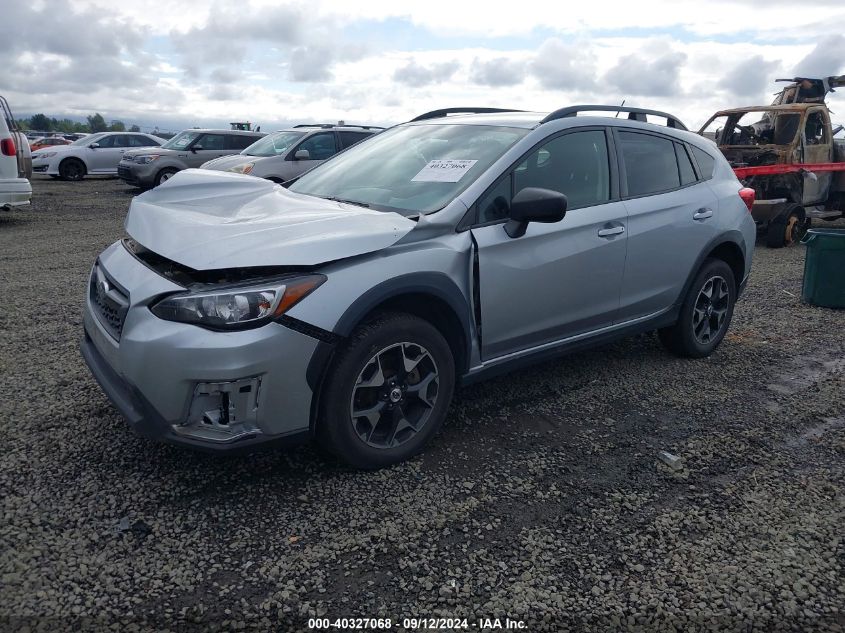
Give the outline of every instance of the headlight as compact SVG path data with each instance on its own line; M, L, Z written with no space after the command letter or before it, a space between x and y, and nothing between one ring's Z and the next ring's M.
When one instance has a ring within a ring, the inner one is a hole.
M305 276L273 281L262 284L253 284L249 286L221 288L209 291L171 295L151 306L151 311L161 319L199 325L213 329L244 329L260 326L283 314L327 280L324 275L314 274Z
M40 152L32 155L32 158L36 159L49 158L53 157L58 153L56 152L52 152L40 153Z
M159 155L143 155L134 157L134 162L142 164L147 164L159 158Z
M255 163L254 162L251 162L229 168L227 171L236 173L247 174L251 173Z

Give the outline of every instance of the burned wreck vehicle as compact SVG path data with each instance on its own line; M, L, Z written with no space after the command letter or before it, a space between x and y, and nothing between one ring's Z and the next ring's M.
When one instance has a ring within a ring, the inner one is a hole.
M824 95L835 87L845 85L845 76L816 80L798 78L778 94L773 105L738 108L717 112L699 129L699 134L714 141L733 167L737 177L757 193L752 213L757 226L765 229L767 245L771 247L790 246L798 241L813 219L834 220L845 215L845 139L834 138L843 127L831 125L831 114L824 101Z

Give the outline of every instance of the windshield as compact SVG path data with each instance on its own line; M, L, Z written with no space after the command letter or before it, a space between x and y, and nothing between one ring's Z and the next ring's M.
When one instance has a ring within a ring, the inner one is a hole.
M262 138L242 151L240 154L259 157L268 157L277 156L285 153L290 149L292 145L305 134L301 132L283 131L279 131Z
M184 149L202 133L195 131L182 131L161 146L164 149L172 149L177 150Z
M792 112L759 111L717 116L700 131L702 135L713 140L720 145L743 146L753 146L773 144L778 145L788 145L793 142L799 130L801 114Z
M289 188L295 192L360 204L380 210L395 211L407 216L430 213L441 209L474 181L515 143L530 131L525 129L476 125L425 124L401 126L372 137L367 142L353 147L305 174Z
M78 146L86 146L98 141L106 135L101 133L99 134L92 134L81 138L71 143L71 145Z

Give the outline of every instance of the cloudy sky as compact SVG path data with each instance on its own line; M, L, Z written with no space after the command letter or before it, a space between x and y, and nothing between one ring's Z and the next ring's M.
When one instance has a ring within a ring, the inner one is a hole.
M845 73L845 4L840 0L724 0L551 3L547 0L494 1L316 0L220 0L209 2L178 0L4 0L0 30L0 88L17 114L85 115L98 110L107 118L167 129L248 119L268 129L295 122L334 121L380 124L400 122L429 109L459 105L496 106L545 111L576 103L626 103L673 112L696 129L716 109L770 102L776 77L815 76ZM845 122L845 89L828 98L837 120Z

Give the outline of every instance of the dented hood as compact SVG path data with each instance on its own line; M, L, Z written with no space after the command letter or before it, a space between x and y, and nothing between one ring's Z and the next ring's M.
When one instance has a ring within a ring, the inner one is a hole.
M308 266L380 250L395 243L414 228L415 222L395 213L378 211L294 193L272 182L255 177L204 170L190 169L179 173L161 185L136 197L132 202L126 221L126 230L138 243L160 255L196 270L264 266Z

